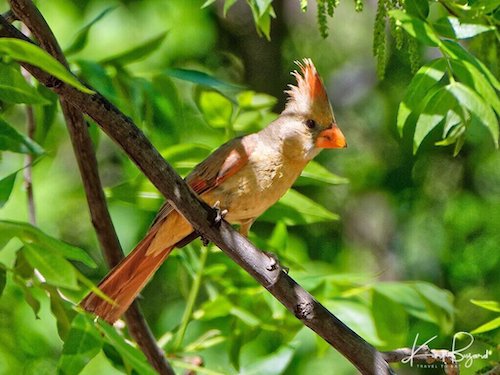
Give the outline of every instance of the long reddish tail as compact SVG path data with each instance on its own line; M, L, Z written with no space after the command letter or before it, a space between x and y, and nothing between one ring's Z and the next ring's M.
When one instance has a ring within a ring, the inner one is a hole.
M171 252L172 246L161 251L151 254L147 254L149 248L156 235L156 231L152 231L147 235L125 259L112 269L108 276L98 285L99 289L113 301L113 304L101 298L92 292L83 299L80 304L84 309L98 316L112 324L125 312L155 272Z

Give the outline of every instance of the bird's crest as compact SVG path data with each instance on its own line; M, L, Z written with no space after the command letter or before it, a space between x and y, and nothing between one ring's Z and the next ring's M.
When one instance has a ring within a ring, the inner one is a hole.
M289 90L286 91L289 97L284 112L293 113L312 113L325 123L333 120L333 114L326 90L322 81L311 59L307 58L302 61L295 61L301 72L295 71L291 73L297 80L297 86L289 85Z

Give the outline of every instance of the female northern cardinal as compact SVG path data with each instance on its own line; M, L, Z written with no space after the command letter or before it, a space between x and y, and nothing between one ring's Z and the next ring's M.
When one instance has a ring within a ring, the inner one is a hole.
M298 63L302 76L296 71L292 73L297 78L297 86L290 85L290 90L286 91L289 96L285 109L277 119L259 132L234 139L223 145L197 166L186 178L187 184L209 205L218 204L221 210L228 210L225 218L228 222L240 225L240 233L246 236L254 220L278 200L290 188L305 166L324 148L346 148L346 141L336 122L325 88L311 60L306 58L302 63ZM111 270L107 277L98 286L114 303L104 300L91 292L81 303L81 307L111 323L115 322L126 310L176 245L193 232L192 225L166 202L158 214L146 236L124 260Z

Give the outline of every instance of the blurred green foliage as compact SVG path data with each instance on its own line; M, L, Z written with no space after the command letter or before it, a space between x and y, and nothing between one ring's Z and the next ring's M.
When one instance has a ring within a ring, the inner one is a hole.
M404 1L354 2L318 0L316 15L310 1L97 1L51 1L38 4L68 56L74 72L117 105L139 125L169 162L183 175L228 138L260 129L276 117L284 98L253 91L248 55L257 56L263 64L277 53L282 64L273 67L272 81L266 82L266 92L284 91L294 60L311 56L327 85L338 122L348 139L349 150L323 152L304 172L290 192L256 222L249 237L259 248L276 253L293 277L345 323L381 351L412 345L417 334L422 342L436 335L430 347L450 349L455 332L473 332L475 340L471 354L494 350L499 341L500 154L494 149L498 141L498 1ZM77 374L153 373L141 352L129 342L126 330L109 327L79 312L75 303L107 272L89 218L81 184L55 94L25 79L13 59L28 61L74 83L46 54L30 45L0 39L0 304L0 373L49 374ZM253 374L355 373L350 363L307 329L218 249L197 242L175 251L144 291L141 304L155 334L178 372L195 369L200 374L248 373ZM142 237L163 199L130 161L89 121L113 218L124 249L130 249ZM34 156L33 174L37 227L27 224L27 205L23 177L26 153ZM495 365L496 352L461 369L465 375ZM25 135L26 113L21 103L33 105L36 122L34 140ZM247 19L269 40L267 50L254 43ZM407 373L428 373L433 370L403 367ZM200 357L205 367L195 366Z

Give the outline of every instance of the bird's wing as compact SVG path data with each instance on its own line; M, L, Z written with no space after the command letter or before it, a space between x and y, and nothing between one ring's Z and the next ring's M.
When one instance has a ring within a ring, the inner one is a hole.
M245 166L256 145L256 134L247 136L236 138L226 143L220 147L194 168L192 172L185 179L186 183L199 195L206 193L218 186ZM159 211L153 222L152 226L161 222L172 212L173 208L169 202L165 202Z

